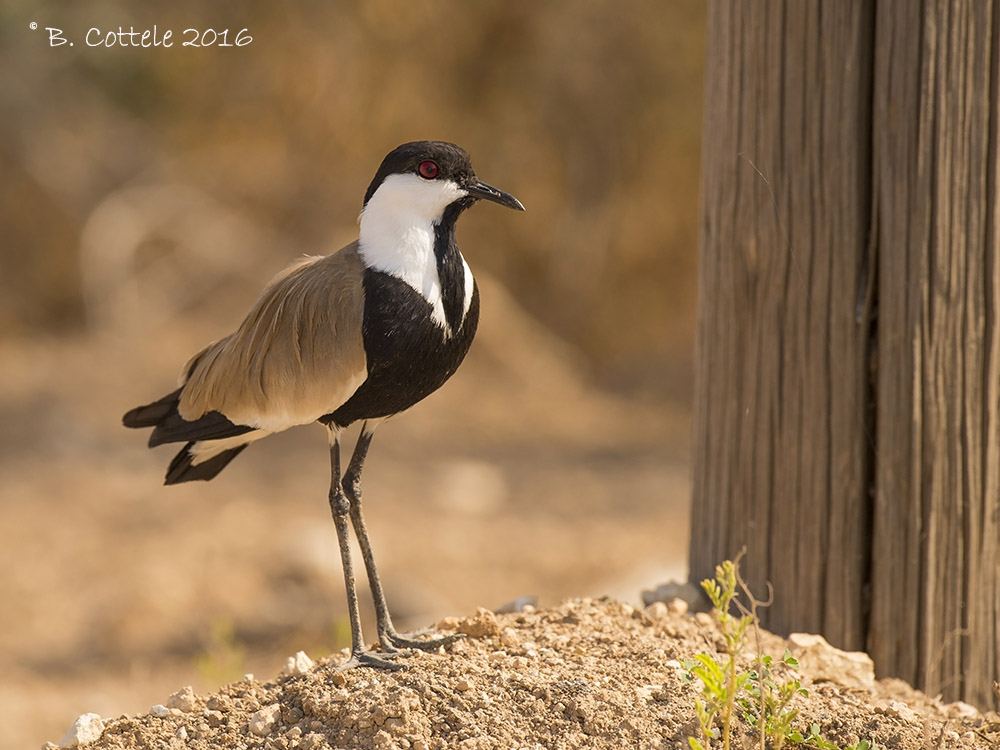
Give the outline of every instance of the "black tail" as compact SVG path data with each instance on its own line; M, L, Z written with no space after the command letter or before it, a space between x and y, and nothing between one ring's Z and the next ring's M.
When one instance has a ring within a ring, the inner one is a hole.
M195 443L190 441L175 457L170 464L164 483L169 485L198 480L208 481L215 477L234 458L249 444L245 444L223 452L207 460L197 464L193 464L191 450Z
M179 414L177 409L182 389L179 389L150 404L138 407L126 413L123 418L124 426L130 428L154 427L148 443L149 447L154 447L165 443L220 439L234 437L252 431L253 427L234 424L218 411L210 411L194 421L184 420Z
M195 480L209 480L218 474L246 445L230 449L197 464L193 464L191 449L196 442L235 437L253 431L253 427L234 424L218 411L210 411L194 421L184 420L177 411L182 389L177 390L154 402L131 410L123 416L123 425L129 428L139 428L154 427L148 442L149 447L174 442L187 442L185 448L180 451L170 464L165 483L172 484Z
M123 426L130 428L154 427L173 412L175 415L182 388L177 390L150 404L132 409L123 416Z

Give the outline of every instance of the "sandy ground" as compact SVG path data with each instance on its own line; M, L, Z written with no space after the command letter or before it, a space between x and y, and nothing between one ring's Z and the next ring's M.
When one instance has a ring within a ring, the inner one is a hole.
M345 656L322 659L316 667L300 653L277 680L244 679L206 697L183 688L143 715L102 721L98 716L82 717L73 737L94 737L93 750L137 750L141 748L227 748L420 750L518 748L688 748L688 738L702 736L694 709L701 682L689 679L684 662L698 652L718 656L721 638L712 618L669 611L664 605L643 612L617 601L571 600L554 609L498 615L482 610L467 618L447 618L438 629L465 633L469 637L430 653L418 652L404 659L407 669L389 672L360 669L337 672ZM982 748L994 743L1000 723L988 721L961 704L940 705L894 681L851 686L861 676L850 669L830 671L821 659L812 673L804 661L796 673L807 695L798 694L786 710L798 712L791 726L806 736L814 726L816 735L837 747L855 747L862 739L878 749ZM733 747L757 747L753 731L741 712L732 722ZM790 644L764 632L761 647L777 659ZM779 681L793 673L774 674Z
M146 450L145 435L121 429L120 414L167 391L186 356L221 332L212 315L172 321L132 321L132 327L61 340L9 343L0 347L0 484L0 566L0 749L34 747L61 736L75 716L90 711L106 716L143 713L185 684L205 693L248 672L274 676L289 653L333 654L347 643L342 576L327 504L328 462L322 428L303 427L253 446L214 482L161 487L171 449ZM638 604L641 590L686 573L688 417L683 410L600 392L589 385L575 358L485 281L482 331L465 366L440 393L379 429L366 467L365 496L369 526L391 607L402 627L414 627L533 594L544 607L571 596L611 595Z

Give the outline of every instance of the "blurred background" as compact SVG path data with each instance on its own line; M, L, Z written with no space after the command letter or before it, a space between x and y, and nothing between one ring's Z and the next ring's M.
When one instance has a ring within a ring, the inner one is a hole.
M427 138L455 141L470 151L479 176L522 200L524 215L482 204L461 219L457 238L483 293L480 334L465 365L445 388L380 430L365 468L366 510L387 594L401 626L414 627L533 594L545 606L568 596L609 594L637 603L641 590L686 575L689 413L693 354L704 19L700 0L592 0L445 2L387 0L218 4L181 0L170 4L75 2L0 3L0 549L0 749L57 739L79 713L139 713L187 683L205 691L250 672L270 677L296 649L320 656L348 644L339 557L326 502L328 467L323 429L307 426L254 445L213 482L162 487L172 448L145 449L146 435L122 429L120 415L169 391L188 356L234 328L267 279L300 254L331 252L355 238L361 198L383 155L401 142ZM173 48L87 47L86 30L150 29L173 30ZM244 47L181 47L186 27L253 37ZM50 48L46 26L73 43Z

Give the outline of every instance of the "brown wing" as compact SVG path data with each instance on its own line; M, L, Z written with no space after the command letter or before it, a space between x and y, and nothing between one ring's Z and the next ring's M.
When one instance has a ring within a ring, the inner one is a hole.
M306 258L288 267L268 284L236 332L206 348L188 363L178 411L185 420L194 420L211 411L218 411L234 423L272 431L310 422L334 410L347 400L366 378L366 360L362 337L364 297L362 284L363 268L356 242L329 256Z

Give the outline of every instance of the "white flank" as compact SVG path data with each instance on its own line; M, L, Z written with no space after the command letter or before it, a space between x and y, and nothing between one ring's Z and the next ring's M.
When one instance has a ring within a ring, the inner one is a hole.
M465 316L468 312L471 305L473 294L474 282L473 273L463 257L462 260L464 271L464 294L465 294L462 319L464 320Z
M196 466L218 455L223 452L256 441L273 433L266 430L255 430L235 437L212 440L196 441L190 450L192 465Z
M414 174L393 174L386 178L369 200L360 217L359 251L366 265L400 279L424 297L432 305L432 318L447 334L451 333L446 321L434 247L434 227L440 223L445 207L468 194L453 181L426 180ZM464 312L468 311L471 302L472 274L465 263L465 289Z

